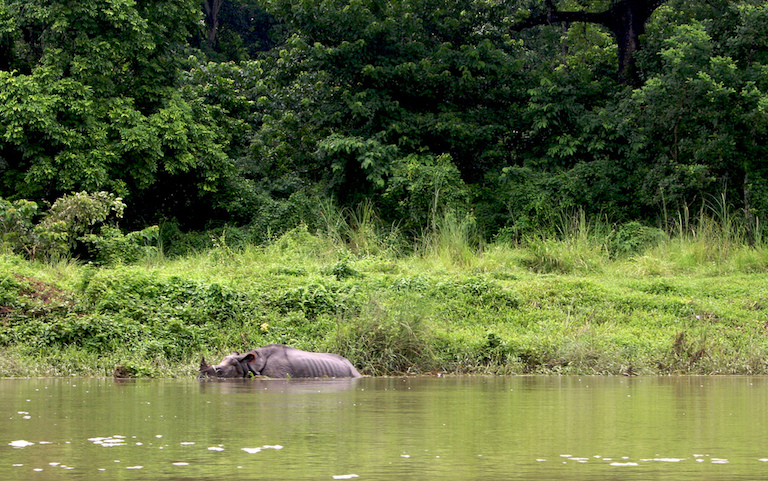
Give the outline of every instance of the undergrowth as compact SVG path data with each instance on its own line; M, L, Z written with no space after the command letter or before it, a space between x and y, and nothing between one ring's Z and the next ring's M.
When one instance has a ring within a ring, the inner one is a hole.
M31 262L9 252L0 254L0 376L119 375L141 377L193 376L202 353L209 359L271 343L283 343L310 350L337 352L347 357L366 375L439 372L473 374L697 374L768 373L768 282L768 249L703 212L694 222L681 216L671 229L630 224L612 226L574 213L549 235L485 245L478 239L471 216L444 216L407 255L393 228L384 228L365 207L344 219L328 217L324 231L312 232L303 225L263 245L228 246L224 235L207 251L135 265L86 265L71 261Z

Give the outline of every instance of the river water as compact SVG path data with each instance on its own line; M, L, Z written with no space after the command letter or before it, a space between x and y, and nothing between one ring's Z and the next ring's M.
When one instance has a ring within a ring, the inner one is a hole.
M344 479L375 480L705 480L768 479L768 377L533 377L447 377L367 378L356 380L248 380L200 382L191 379L116 381L109 379L0 379L0 480L92 479L115 480L321 480Z

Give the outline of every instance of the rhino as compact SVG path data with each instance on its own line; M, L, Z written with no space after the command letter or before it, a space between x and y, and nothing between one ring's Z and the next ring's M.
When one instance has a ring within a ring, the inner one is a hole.
M271 344L242 354L235 352L227 356L218 364L210 366L202 356L198 378L244 378L250 376L264 376L272 378L313 378L322 377L337 378L341 377L358 378L362 376L349 360L339 354L309 352L280 344Z

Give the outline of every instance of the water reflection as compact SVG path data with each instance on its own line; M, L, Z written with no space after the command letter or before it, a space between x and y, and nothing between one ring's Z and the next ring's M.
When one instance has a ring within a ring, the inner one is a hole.
M202 393L209 391L230 394L259 391L268 391L288 393L329 393L344 391L356 388L359 378L297 379L270 379L266 378L244 379L222 379L214 378L199 381Z
M444 378L375 378L331 380L120 381L108 379L54 379L0 380L0 478L5 479L94 479L279 479L567 479L757 479L768 467L768 435L764 430L768 408L768 380L762 377L666 377L654 378L560 377L452 377Z

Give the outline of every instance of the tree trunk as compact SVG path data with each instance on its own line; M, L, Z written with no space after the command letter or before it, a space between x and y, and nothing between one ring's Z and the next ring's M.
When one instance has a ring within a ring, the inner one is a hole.
M218 15L224 0L205 0L202 2L205 15L205 22L208 29L206 40L210 48L213 48L216 38L219 22Z
M622 82L636 82L639 78L636 65L636 55L641 48L640 38L645 32L646 24L655 10L664 2L656 0L635 1L627 0L622 0L615 3L611 9L612 14L608 18L608 22L604 25L610 29L617 43L618 49L618 69L619 77Z

